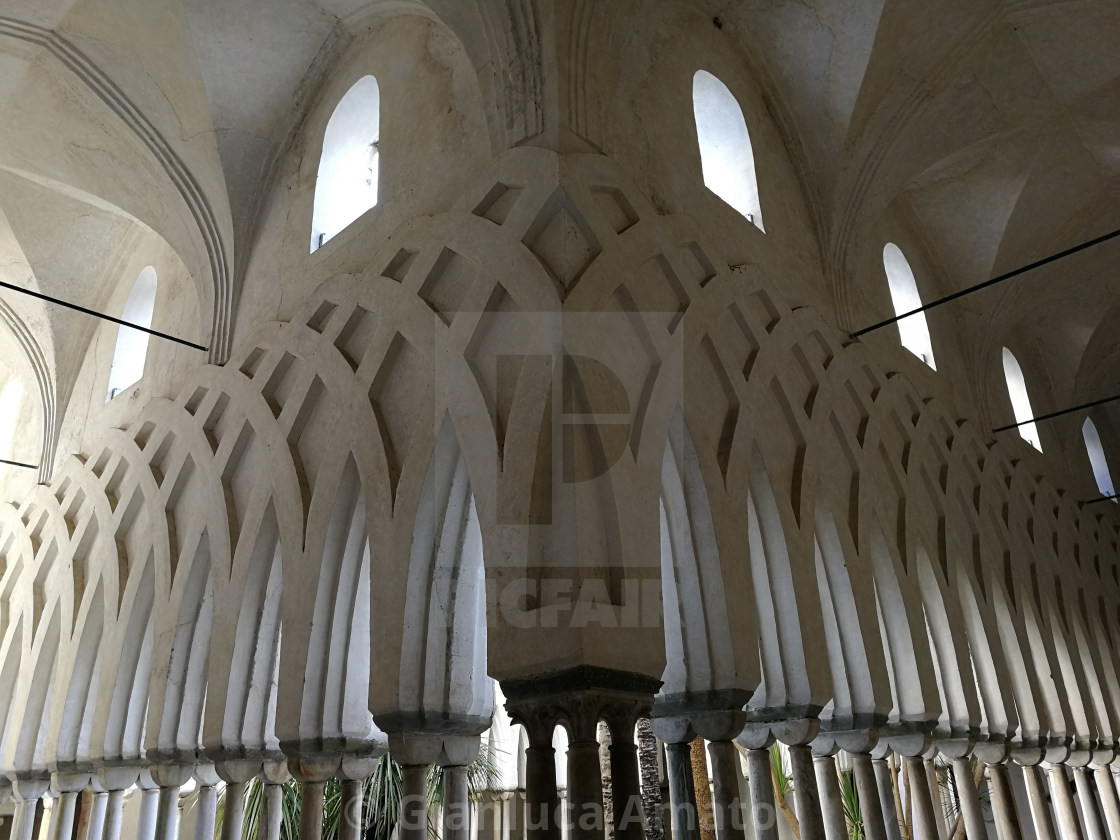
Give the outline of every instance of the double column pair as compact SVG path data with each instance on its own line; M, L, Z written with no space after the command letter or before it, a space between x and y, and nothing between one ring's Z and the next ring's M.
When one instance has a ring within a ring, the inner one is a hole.
M604 835L606 814L598 738L598 722L604 720L610 732L609 761L611 784L612 823L617 840L644 840L638 760L634 732L638 718L649 714L653 694L659 683L637 675L574 669L541 682L513 681L502 683L511 720L525 727L529 743L526 753L526 833L529 840L560 840L564 816L560 808L553 737L556 726L563 725L568 732L567 771L568 823L572 840L600 840Z

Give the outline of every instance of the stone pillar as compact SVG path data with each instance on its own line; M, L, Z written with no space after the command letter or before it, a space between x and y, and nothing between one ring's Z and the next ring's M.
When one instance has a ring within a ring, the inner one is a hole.
M574 713L569 717L570 740L567 752L568 786L567 790L571 811L571 840L602 840L605 829L604 821L602 778L599 757L599 745L597 741L597 705L578 703Z
M120 840L123 821L124 790L113 789L108 791L107 796L103 835L103 840Z
M648 710L631 704L620 703L605 709L604 716L610 731L609 762L611 775L613 824L616 840L644 840L643 809L637 747L634 737L635 728L639 716Z
M55 840L68 840L72 837L77 801L80 790L65 790L61 789L55 807L49 836Z
M666 742L667 769L670 795L671 830L674 840L700 840L699 823L691 760L690 741Z
M1069 781L1063 764L1052 764L1049 770L1049 781L1058 825L1062 840L1084 840L1079 823Z
M1086 840L1105 840L1106 836L1099 808L1094 793L1095 786L1089 769L1083 766L1074 768L1078 797L1080 801L1084 818Z
M443 824L442 840L469 840L470 820L470 804L469 800L466 767L461 765L443 767L444 791Z
M123 818L124 793L138 782L139 770L136 766L111 766L103 768L96 774L99 784L107 793L104 827L102 836L103 840L120 840Z
M227 782L225 790L221 836L222 840L240 840L243 826L246 782L240 781Z
M1058 840L1051 817L1051 810L1048 796L1041 769L1036 765L1031 764L1023 767L1036 837L1040 840Z
M156 840L176 840L178 834L180 789L192 775L193 768L181 765L159 764L152 767L150 772L153 780L159 785L159 797L157 810L155 834Z
M281 836L283 815L283 785L264 782L264 814L261 822L263 837L258 834L258 840L279 840Z
M341 797L340 820L338 832L339 840L360 840L362 834L363 806L363 798L362 781L355 779L344 779L341 784ZM444 840L459 840L459 838L453 838L445 831Z
M927 772L926 763L921 757L906 756L904 760L908 773L907 777L914 806L914 813L916 825L925 840L937 840L941 835Z
M264 785L264 812L258 826L257 840L280 840L282 828L283 808L283 785L292 779L285 761L265 761L261 769L260 776Z
M884 824L889 840L902 840L900 822L895 803L891 768L886 757L873 757L872 761L880 802L883 812Z
M60 771L52 774L51 785L59 794L54 810L49 836L54 840L70 840L73 834L78 798L81 792L90 781L90 775L85 773Z
M322 834L324 795L324 781L320 780L302 781L301 794L301 808L299 832L299 840L320 840ZM400 837L404 840L409 837L402 826ZM409 793L407 775L406 776L404 790L406 797Z
M522 724L525 728L528 740L525 759L525 827L527 840L561 840L560 805L556 773L556 758L553 739L557 718L555 710L542 705L527 703L518 707L507 706L513 721Z
M996 763L988 765L988 778L997 833L999 840L1022 840L1022 832L1007 766L1003 763Z
M878 788L870 754L852 752L851 754L855 785L860 804L860 811L864 826L866 840L889 840L886 830L882 807L879 799Z
M983 816L977 788L974 782L974 775L972 765L966 757L957 757L952 759L951 764L963 823L968 840L985 840L987 835L986 823Z
M10 840L34 840L36 813L41 797L46 794L49 786L49 778L26 778L14 780L12 791L15 802L15 817L10 834Z
M137 828L136 840L154 840L156 833L158 819L159 787L147 769L140 772L137 784L141 792L140 809Z
M740 798L738 777L740 773L737 751L731 740L709 741L708 750L713 777L713 815L717 840L743 840L744 836L742 820L742 803ZM801 838L806 839L803 833Z
M747 749L748 784L752 802L751 813L755 840L778 840L777 811L774 798L769 749L765 747Z
M104 790L97 790L94 794L87 827L86 840L101 840L104 830L108 796Z
M1094 780L1107 824L1108 834L1113 838L1120 838L1120 807L1110 768L1106 765L1097 768L1094 772Z
M198 812L195 828L195 840L213 840L216 828L217 806L217 788L213 785L200 785L198 789L198 797L196 805Z
M835 758L830 755L818 755L813 758L817 790L819 795L823 820L824 833L826 840L848 840L848 833Z

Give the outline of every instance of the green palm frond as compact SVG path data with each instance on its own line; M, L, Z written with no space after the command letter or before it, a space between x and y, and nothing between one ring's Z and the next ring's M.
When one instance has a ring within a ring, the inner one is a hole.
M787 772L783 755L779 743L774 743L770 749L770 758L775 778L777 781L778 792L784 798L788 798L793 788L792 779L791 775Z
M859 800L853 777L851 772L843 772L839 774L841 796L845 817L848 827L849 840L864 840L865 836Z

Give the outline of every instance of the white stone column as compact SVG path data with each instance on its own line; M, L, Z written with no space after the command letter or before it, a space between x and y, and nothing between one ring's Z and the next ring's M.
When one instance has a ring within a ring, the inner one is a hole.
M467 771L465 765L443 767L444 779L443 840L470 840L470 807L468 789Z
M181 787L191 778L193 767L178 765L162 764L153 766L151 770L152 779L159 785L159 796L156 820L155 836L156 840L177 840L179 819L179 798Z
M1023 768L1033 820L1035 833L1038 840L1058 840L1051 815L1051 809L1041 768L1036 765L1028 765Z
M751 814L755 840L778 840L777 811L774 798L769 749L764 747L747 750L748 781L751 800Z
M1110 837L1115 839L1120 837L1120 807L1110 768L1106 765L1096 768L1093 775Z
M961 816L968 840L986 840L987 831L971 764L967 757L952 758L951 765L960 807Z
M839 778L835 758L830 755L816 755L814 759L814 767L823 820L824 831L826 840L848 840L847 826L839 784Z
M1081 766L1074 769L1077 791L1080 802L1085 825L1084 827L1086 840L1106 840L1104 827L1095 794L1095 787L1091 771L1086 767Z
M137 784L141 792L140 810L137 827L136 840L155 840L158 818L158 807L160 795L159 787L147 769L140 773Z
M924 840L939 840L941 835L934 807L933 794L929 787L929 778L925 761L920 757L908 756L903 758L908 772L907 777L910 787L910 795L914 804L914 812L916 824Z
M874 769L880 804L882 808L885 829L890 840L902 840L900 822L894 800L892 774L888 761L885 757L872 757L872 765Z
M1079 824L1070 784L1063 764L1052 764L1049 770L1049 781L1058 825L1062 840L1084 840Z
M266 761L263 766L260 775L264 785L264 818L259 821L257 840L280 840L282 828L283 808L283 785L292 779L285 761Z
M49 786L49 778L26 778L17 780L13 783L12 792L16 808L15 818L10 835L10 840L34 840L34 828L37 807L42 796L46 794Z
M217 788L212 785L202 785L198 788L196 806L198 813L195 825L195 840L213 840L216 829L217 805Z
M104 832L104 826L107 807L108 793L101 789L94 792L91 809L90 809L85 840L101 840Z
M860 811L863 821L866 840L889 840L887 833L871 758L868 754L852 752L851 755L854 779L860 804Z
M795 805L800 829L801 840L826 840L825 829L819 792L817 788L811 747L801 744L789 746Z
M997 832L999 840L1022 840L1022 832L1007 767L1002 763L988 765L988 775Z
M72 837L79 795L90 781L90 775L86 773L60 771L52 774L51 786L60 793L54 809L49 835L54 840L68 840Z
M320 840L322 834L324 795L324 781L303 781L301 791L301 814L299 832L299 840Z
M138 768L126 766L102 768L97 775L100 786L107 791L106 807L102 840L120 840L123 818L124 792L137 783L139 774Z

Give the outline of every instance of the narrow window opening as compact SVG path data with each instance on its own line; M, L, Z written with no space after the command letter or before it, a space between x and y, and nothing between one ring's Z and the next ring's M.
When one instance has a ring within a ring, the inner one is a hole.
M1016 423L1023 424L1017 427L1021 437L1041 452L1042 450L1036 424L1032 422L1027 423L1034 415L1028 396L1024 377L1020 365L1014 356L1007 348L1003 348L1002 355L1005 377Z
M379 86L374 76L365 76L357 81L340 100L327 124L316 182L311 239L312 253L377 204L379 159Z
M912 269L902 251L894 243L887 243L883 251L883 261L895 315L899 316L923 306ZM924 313L917 313L897 322L902 345L921 359L932 368L936 369L931 339Z
M693 88L694 112L705 186L760 229L764 231L752 146L742 109L735 97L722 81L710 73L700 70L695 74Z
M118 328L116 344L108 382L107 402L143 377L149 338L148 333L122 326ZM157 276L154 268L148 266L140 272L127 299L121 319L145 328L151 328L157 292Z
M1087 418L1083 426L1083 436L1095 479L1102 496L1106 497L1114 495L1115 491L1104 449L1098 430L1092 420Z

